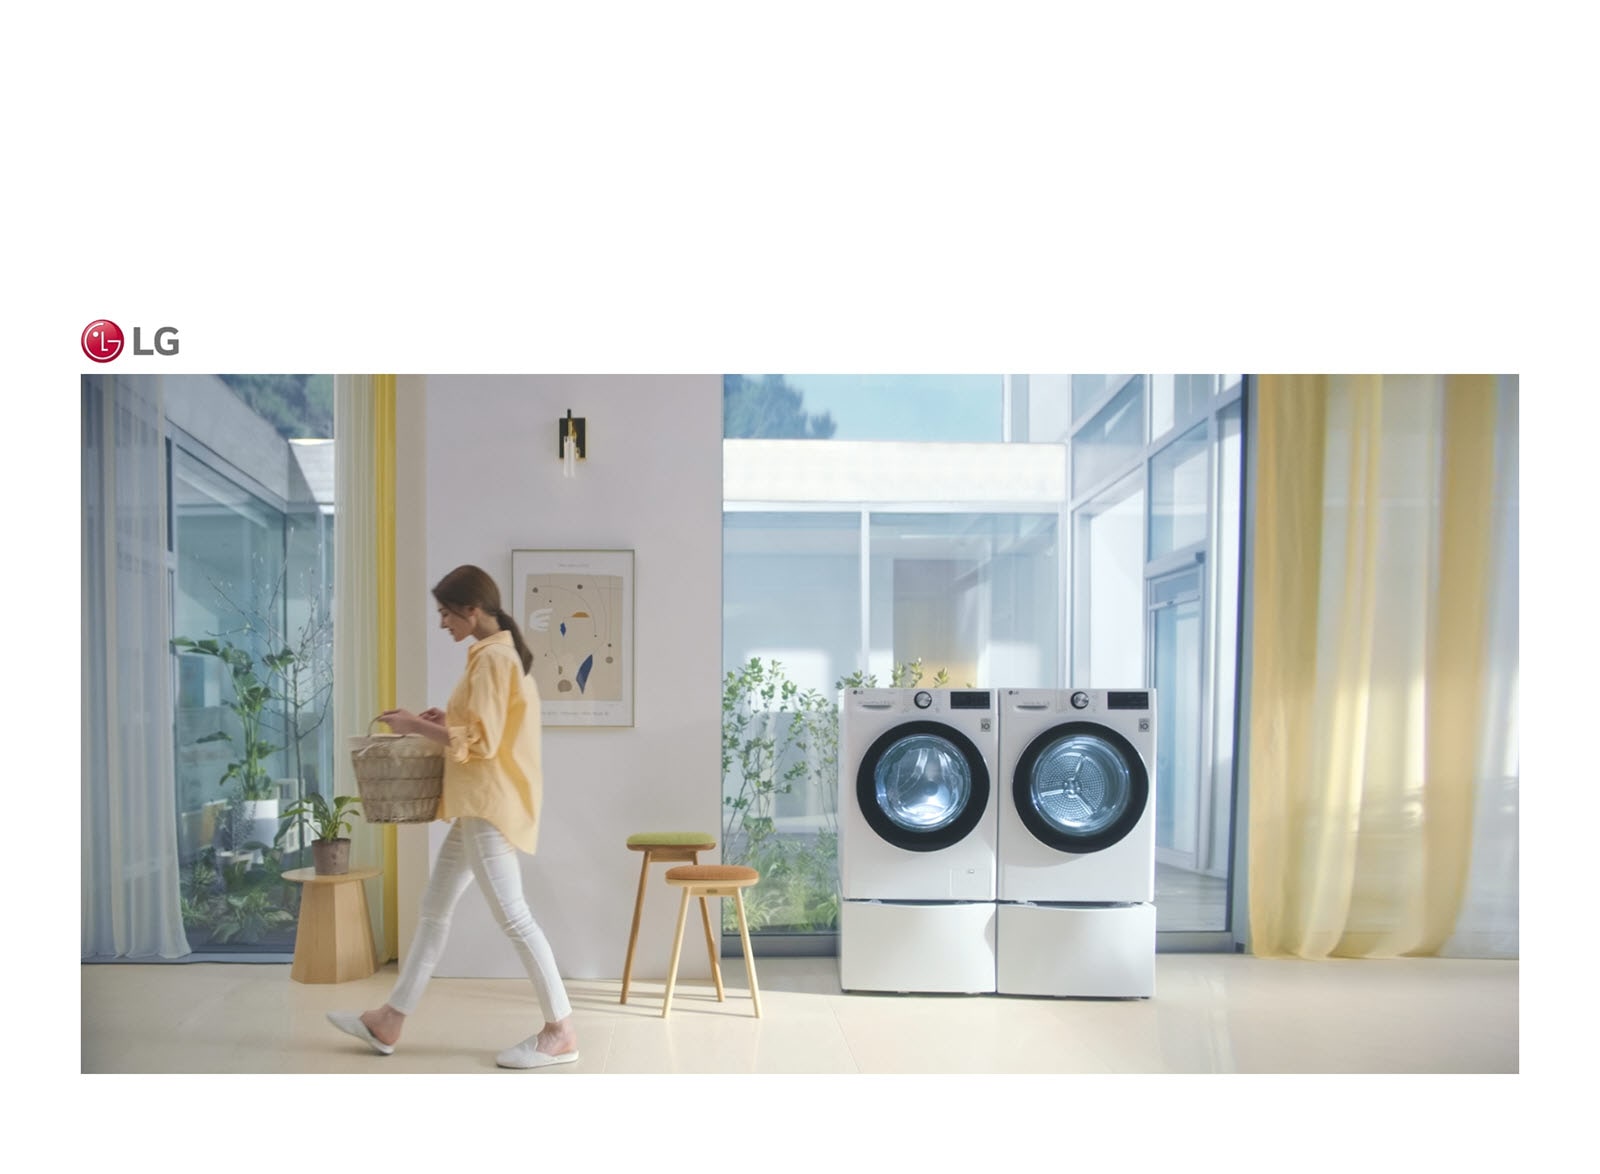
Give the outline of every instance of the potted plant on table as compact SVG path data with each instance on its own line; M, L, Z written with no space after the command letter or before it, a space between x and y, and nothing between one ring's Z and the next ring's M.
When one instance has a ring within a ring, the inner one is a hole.
M346 834L351 828L352 808L360 804L359 797L351 795L336 796L331 803L319 792L313 792L291 804L285 811L280 835L297 821L309 821L315 834L311 847L315 873L319 875L341 875L349 871L350 840Z

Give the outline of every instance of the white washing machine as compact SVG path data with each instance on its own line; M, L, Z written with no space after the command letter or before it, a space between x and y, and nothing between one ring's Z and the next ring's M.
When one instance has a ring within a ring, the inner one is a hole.
M841 695L839 767L839 860L842 898L838 947L841 987L846 990L989 994L995 990L998 717L993 690L859 688Z
M1152 997L1156 931L1154 872L1156 694L1151 690L1011 690L1001 690L1000 789L997 902L997 993L1095 997Z

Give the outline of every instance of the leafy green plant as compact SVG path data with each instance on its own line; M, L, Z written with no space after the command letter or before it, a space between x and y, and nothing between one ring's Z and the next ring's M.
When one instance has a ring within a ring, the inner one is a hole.
M238 756L227 765L218 783L225 789L230 782L237 781L241 797L248 800L264 800L274 797L275 789L266 767L267 758L281 748L266 741L262 723L263 715L274 696L269 684L256 671L255 661L249 652L225 639L176 637L170 642L174 648L214 658L223 663L232 680L233 694L224 704L238 719L241 726L241 740L237 743L227 731L219 730L197 739L196 744L224 741L238 746ZM285 649L262 660L269 670L293 655Z
M247 858L236 857L223 864L214 849L208 848L199 853L181 881L180 904L183 923L193 946L206 941L256 944L269 934L292 925L297 917L299 894L295 887L282 879L282 852L263 846L263 863L253 868Z
M910 688L922 683L924 671L922 658L917 658L913 661L897 663L891 671L890 688ZM859 670L838 680L836 687L841 690L856 688L876 688L879 684L876 675ZM949 686L949 677L946 669L940 667L928 683L930 688L945 688Z
M295 916L274 902L271 894L266 888L257 888L241 893L226 894L217 908L212 933L213 940L226 943L236 940L251 944L257 943L273 930L294 924Z
M279 835L280 841L291 826L308 822L312 825L317 841L330 841L342 838L351 828L353 815L352 808L360 806L360 798L350 795L336 796L331 802L319 792L312 792L290 805L282 814Z
M751 928L781 927L798 931L827 931L837 929L839 910L837 833L839 714L837 701L814 690L802 690L788 677L779 661L752 659L724 677L721 768L724 782L723 859L756 868L762 881L745 892L746 915ZM779 833L773 811L776 801L802 785L819 789L814 806L824 812L824 827L808 834ZM924 672L921 658L893 666L895 688L921 684ZM857 671L836 681L835 690L877 687L875 674ZM724 929L737 928L736 912L729 902L723 902ZM930 687L947 687L949 675L942 668L931 678Z
M773 805L776 797L792 793L796 784L805 781L828 788L834 783L829 763L807 759L814 740L825 746L830 724L833 730L832 745L837 745L837 708L817 690L802 690L783 673L780 662L753 659L725 677L722 708L722 774L724 781L724 844L739 841L752 854L774 833Z

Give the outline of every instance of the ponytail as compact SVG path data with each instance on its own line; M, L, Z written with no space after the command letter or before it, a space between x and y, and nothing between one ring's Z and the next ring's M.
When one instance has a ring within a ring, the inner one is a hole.
M517 653L522 663L524 674L531 672L533 665L533 656L513 618L505 611L501 609L495 609L495 617L502 630L509 631L512 636Z

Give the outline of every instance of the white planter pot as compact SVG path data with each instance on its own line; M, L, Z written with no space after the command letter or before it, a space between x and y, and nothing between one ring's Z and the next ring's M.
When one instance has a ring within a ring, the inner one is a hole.
M258 841L271 847L276 836L278 825L279 802L276 798L266 800L241 800L240 805L240 814L249 830L246 834L246 841ZM259 849L252 855L259 858Z

